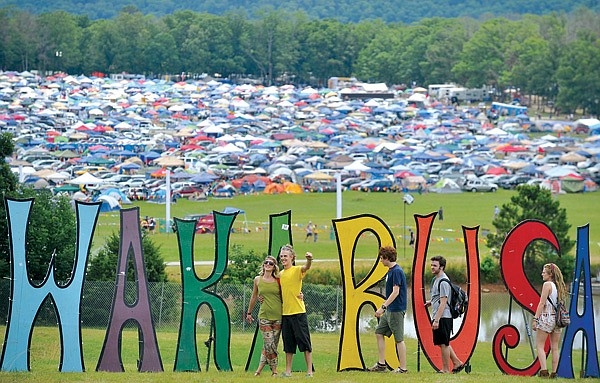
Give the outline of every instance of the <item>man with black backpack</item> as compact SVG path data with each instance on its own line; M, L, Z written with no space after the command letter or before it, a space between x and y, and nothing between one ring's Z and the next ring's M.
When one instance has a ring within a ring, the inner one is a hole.
M430 293L431 300L426 302L426 306L432 306L432 320L433 338L434 344L440 347L443 367L440 373L457 373L463 370L465 366L463 362L458 358L450 345L450 339L453 326L453 316L450 309L452 286L445 272L446 260L443 256L435 256L431 258L431 270L434 277L431 284ZM450 362L451 360L454 368L450 371Z

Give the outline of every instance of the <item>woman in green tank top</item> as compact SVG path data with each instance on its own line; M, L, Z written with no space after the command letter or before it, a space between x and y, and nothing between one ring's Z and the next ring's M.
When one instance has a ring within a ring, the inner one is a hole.
M254 280L253 287L253 291L247 311L246 320L251 323L253 321L252 312L259 296L261 297L261 303L258 315L259 326L263 339L264 344L258 368L254 375L258 376L267 363L271 369L273 377L277 375L278 357L277 351L281 330L282 304L280 283L279 282L279 270L276 259L272 256L268 256L263 263L260 274Z

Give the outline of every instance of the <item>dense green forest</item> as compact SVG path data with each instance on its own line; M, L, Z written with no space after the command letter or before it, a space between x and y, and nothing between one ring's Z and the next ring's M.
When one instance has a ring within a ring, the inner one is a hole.
M585 7L595 11L600 11L600 3L596 0L421 0L252 0L209 0L205 1L189 0L102 0L94 1L72 0L0 0L0 7L12 5L20 9L35 13L55 12L60 10L87 16L93 19L109 19L115 17L124 6L135 6L144 14L152 14L160 17L183 10L220 15L230 12L244 12L251 18L258 18L265 9L280 10L290 12L303 11L311 18L321 19L332 18L342 22L357 22L370 19L380 19L385 22L400 22L411 23L425 18L440 17L446 18L469 17L477 19L491 15L510 18L516 15L529 14L541 15L556 12L570 13L579 7Z
M252 77L266 84L289 82L300 84L326 85L327 78L353 76L363 81L426 86L433 83L453 82L470 87L492 86L499 90L515 87L523 93L551 100L565 112L579 110L585 113L600 114L600 13L587 9L579 9L569 14L525 15L518 19L496 18L477 20L470 18L428 18L411 24L387 23L377 19L345 24L334 19L316 20L301 12L269 11L254 19L235 13L219 16L189 11L180 11L161 17L143 14L134 7L126 7L115 18L94 20L84 16L61 12L35 14L14 9L0 9L0 70L46 70L80 74L125 72L155 76L179 73L220 75L224 77Z

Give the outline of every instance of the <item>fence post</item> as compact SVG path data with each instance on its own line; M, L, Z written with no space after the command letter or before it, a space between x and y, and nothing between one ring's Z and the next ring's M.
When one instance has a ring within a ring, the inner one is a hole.
M246 283L244 283L242 284L243 288L243 292L242 297L243 295L243 301L242 312L245 312L246 308ZM242 323L242 330L245 331L245 326L246 322L245 318L246 318L243 314Z
M162 314L163 310L164 294L164 288L165 282L163 282L162 281L161 286L160 305L158 323L158 328L161 329Z
M335 308L336 316L336 326L337 324L339 330L340 326L341 320L340 320L338 308L339 308L339 302L340 286L336 286L336 310Z

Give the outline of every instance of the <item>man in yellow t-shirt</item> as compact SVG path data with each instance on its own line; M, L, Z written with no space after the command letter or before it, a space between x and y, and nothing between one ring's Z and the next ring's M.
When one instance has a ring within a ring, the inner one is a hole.
M282 337L284 344L284 350L286 354L286 369L282 376L291 376L292 360L297 348L304 353L307 367L307 376L313 376L312 353L312 349L306 311L304 302L300 297L302 286L302 280L306 273L311 267L313 258L312 253L308 252L305 254L306 262L303 266L295 266L295 253L291 245L284 245L280 251L280 258L284 269L281 273L280 279L282 292L283 313L282 320Z

